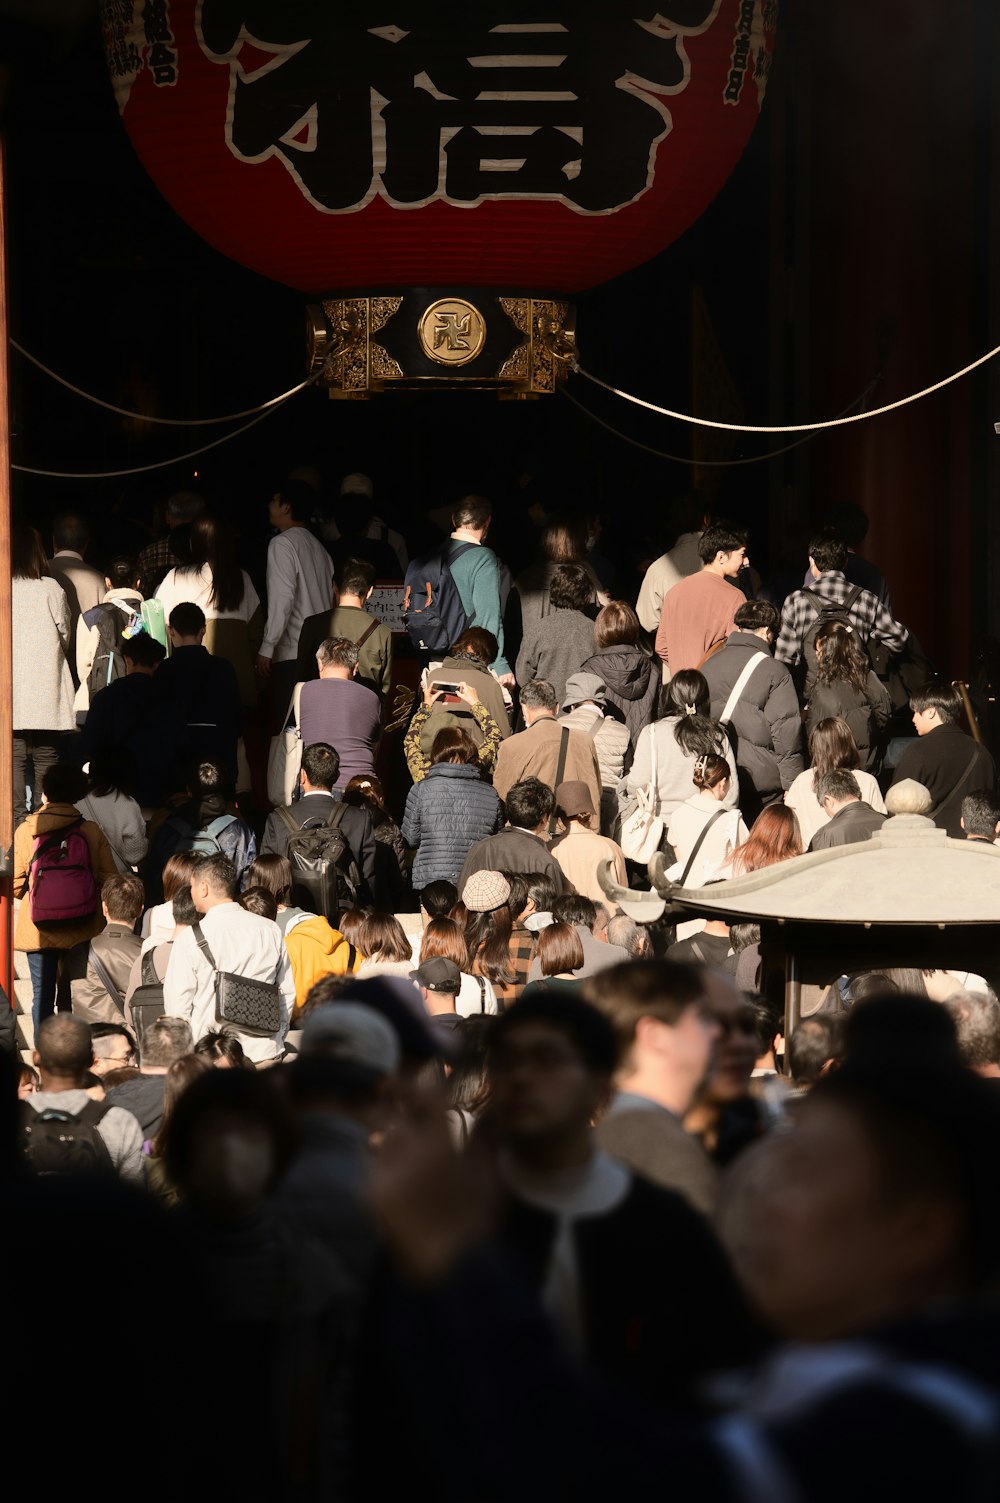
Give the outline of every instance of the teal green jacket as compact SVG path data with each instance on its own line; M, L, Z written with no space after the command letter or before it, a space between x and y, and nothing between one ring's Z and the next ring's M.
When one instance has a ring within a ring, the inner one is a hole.
M468 549L452 563L451 556L461 546L461 542L451 539L449 565L464 608L471 624L491 632L498 641L498 656L491 666L498 675L509 674L511 670L504 655L505 647L501 608L499 566L495 553L483 544Z

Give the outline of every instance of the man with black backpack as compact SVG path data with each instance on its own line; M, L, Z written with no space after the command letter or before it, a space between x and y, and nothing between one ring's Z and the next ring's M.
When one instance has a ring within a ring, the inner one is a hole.
M268 817L261 845L261 854L287 855L292 865L293 903L323 916L335 927L343 909L379 900L376 888L375 842L369 812L343 803L335 787L339 774L340 757L334 748L322 742L304 747L300 775L300 796L290 807L275 809Z
M815 673L815 650L812 644L819 627L840 620L856 633L860 644L870 657L881 647L888 656L898 656L906 645L909 635L907 628L895 620L876 595L860 586L850 584L845 574L848 552L843 540L824 530L812 540L809 550L809 567L814 583L789 595L782 610L781 627L775 649L775 659L798 671L797 679L801 692L808 698Z
M492 504L481 496L468 496L461 501L452 516L453 531L448 542L433 553L412 561L407 570L404 602L407 630L426 663L443 655L468 627L477 626L492 634L497 639L498 655L490 666L502 684L513 687L515 680L504 654L500 566L496 554L484 544L492 519Z
M81 1020L61 1012L44 1019L37 1030L33 1059L41 1078L41 1088L20 1105L19 1144L29 1170L41 1176L117 1173L121 1178L141 1185L144 1181L141 1128L131 1112L91 1099L82 1083L94 1060L90 1028Z

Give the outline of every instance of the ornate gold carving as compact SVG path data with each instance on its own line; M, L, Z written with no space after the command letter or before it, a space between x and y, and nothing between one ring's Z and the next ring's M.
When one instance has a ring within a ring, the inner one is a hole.
M375 333L380 331L398 311L403 301L402 296L385 296L371 299L369 304L370 312L370 332Z
M389 353L383 346L373 343L369 347L371 371L373 376L379 380L394 379L403 379L405 374L402 367Z
M418 335L423 353L437 363L452 367L462 366L470 363L481 353L486 337L486 321L474 305L461 298L439 299L425 310L418 323Z
M503 311L510 319L521 333L528 337L531 331L531 300L527 298L500 298L499 302Z
M517 347L503 364L498 373L499 379L505 381L523 382L527 379L529 371L529 344L525 342Z
M438 298L420 316L416 330L423 353L441 369L438 375L408 375L397 359L374 338L402 308L404 296L393 296L334 298L307 307L307 357L310 374L321 372L331 397L364 398L388 385L491 388L504 397L529 398L554 391L576 360L574 309L565 301L517 296L485 299L486 313L464 298ZM467 376L462 369L476 359L486 345L488 317L497 318L499 309L522 338L493 375Z
M552 392L565 377L576 351L573 309L566 302L551 300L519 298L500 298L499 302L503 311L519 331L526 336L524 343L517 347L500 368L497 379L517 383L520 395Z
M324 363L331 396L365 396L384 379L400 379L405 374L397 361L370 337L381 330L397 312L403 301L401 296L371 298L327 299L322 305L328 332ZM310 345L310 358L314 360L314 336ZM312 316L309 328L316 328L316 318Z

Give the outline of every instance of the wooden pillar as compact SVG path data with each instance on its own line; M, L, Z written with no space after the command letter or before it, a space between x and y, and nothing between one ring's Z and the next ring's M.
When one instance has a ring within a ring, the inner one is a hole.
M12 674L11 534L10 410L8 363L8 296L7 289L5 155L0 142L0 982L13 1008L13 901L12 892L13 790L12 747L13 735Z

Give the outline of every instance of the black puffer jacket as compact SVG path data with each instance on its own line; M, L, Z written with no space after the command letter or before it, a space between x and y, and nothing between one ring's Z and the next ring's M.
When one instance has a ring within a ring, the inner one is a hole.
M419 891L431 881L446 880L456 883L468 852L474 844L499 831L504 825L503 809L498 794L482 778L478 767L465 764L440 763L431 767L426 777L409 790L401 829L406 843L418 851L411 871L414 889Z
M767 654L757 665L734 710L729 728L740 776L740 804L749 824L758 810L757 805L773 801L803 769L801 726L798 698L788 669L772 657L763 640L751 632L735 631L730 635L726 647L709 658L700 668L709 685L712 717L718 720L747 661L762 650Z
M633 749L642 730L656 718L656 710L662 679L660 663L635 646L615 645L599 649L583 664L580 671L598 676L606 684L608 701L621 712L630 735Z

